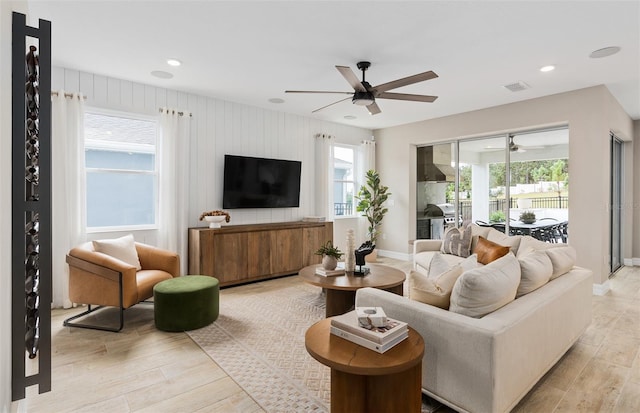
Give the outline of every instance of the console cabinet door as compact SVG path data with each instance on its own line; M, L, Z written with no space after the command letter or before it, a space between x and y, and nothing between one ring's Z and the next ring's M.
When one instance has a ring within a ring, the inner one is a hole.
M270 231L248 232L248 247L247 251L248 273L248 277L251 278L266 276L272 273L272 248L271 235Z
M326 238L326 231L324 226L322 227L303 228L302 233L303 238L302 245L302 254L303 260L302 267L315 264L320 264L323 257L314 253L331 238Z
M248 266L247 255L248 233L230 233L228 234L215 234L214 239L213 254L214 258L213 267L213 276L217 278L221 284L226 284L230 282L236 282L248 278Z
M302 257L303 251L302 243L303 239L301 229L285 229L281 230L276 230L271 232L272 252L272 270L275 274L299 271L303 266L303 261Z

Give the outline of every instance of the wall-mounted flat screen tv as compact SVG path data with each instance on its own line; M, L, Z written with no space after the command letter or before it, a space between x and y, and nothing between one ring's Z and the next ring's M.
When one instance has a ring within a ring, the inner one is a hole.
M301 168L301 161L296 161L229 155L225 155L224 168L223 208L227 209L248 208L270 208L299 207Z

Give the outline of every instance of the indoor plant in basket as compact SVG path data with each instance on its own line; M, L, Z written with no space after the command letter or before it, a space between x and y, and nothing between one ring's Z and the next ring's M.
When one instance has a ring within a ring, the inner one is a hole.
M368 245L374 248L380 230L379 230L383 217L389 211L384 205L391 193L388 192L388 187L381 184L378 172L369 169L366 174L366 184L361 186L356 198L359 201L356 207L357 212L362 212L367 219L369 224L368 231L369 241L367 241ZM367 257L369 261L375 261L376 254L375 250Z
M333 270L337 267L338 261L342 256L343 254L339 249L339 248L334 246L331 240L329 240L314 253L314 254L323 256L322 265L325 270Z

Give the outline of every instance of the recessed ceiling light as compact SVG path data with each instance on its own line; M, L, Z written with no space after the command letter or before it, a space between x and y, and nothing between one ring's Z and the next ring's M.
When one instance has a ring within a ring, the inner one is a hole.
M171 79L173 76L174 75L170 73L165 71L152 71L151 74L152 76L163 79Z
M168 65L176 67L181 65L181 61L177 59L171 58L170 59L166 59L168 60L166 61Z
M285 102L284 99L278 98L269 98L268 101L275 104L281 104Z
M605 57L610 56L617 53L621 50L621 48L617 46L611 46L613 47L608 47L596 50L592 52L589 56L589 57L594 58L601 58Z
M543 72L549 72L554 70L555 68L556 67L552 65L548 65L540 68L540 71Z
M344 119L351 120L357 119L357 117L353 115L346 115L345 114Z

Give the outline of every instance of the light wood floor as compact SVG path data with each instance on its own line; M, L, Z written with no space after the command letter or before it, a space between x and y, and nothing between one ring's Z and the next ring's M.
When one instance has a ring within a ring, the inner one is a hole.
M153 307L142 304L125 311L125 328L120 334L62 327L62 320L80 310L54 310L52 316L52 374L53 388L51 392L39 395L35 385L27 390L27 399L13 405L13 412L224 412L261 412L261 408L184 333L167 333L156 330L153 325ZM612 290L605 297L593 296L593 322L581 339L516 407L516 412L640 412L640 267L628 267L621 270L611 281ZM400 269L409 269L410 263L384 259L388 263L396 263ZM301 282L295 277L290 277L291 282ZM233 288L257 288L253 285ZM443 406L439 411L451 411Z

